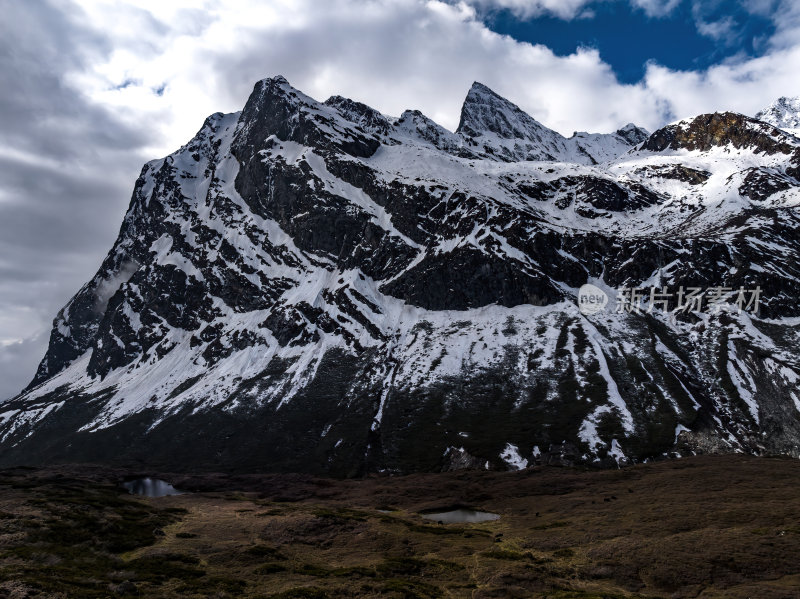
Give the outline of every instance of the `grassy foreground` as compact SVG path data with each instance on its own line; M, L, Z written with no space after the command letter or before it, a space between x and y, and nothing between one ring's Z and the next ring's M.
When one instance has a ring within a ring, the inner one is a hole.
M121 471L74 466L35 470L17 469L0 472L0 597L203 597L322 598L326 597L441 598L537 597L557 599L651 597L800 598L800 461L725 456L693 458L610 471L587 471L549 468L513 473L464 472L338 481L295 475L160 475L193 494L153 499L132 497L120 489ZM441 525L420 518L420 510L468 505L502 514L500 520L486 523Z

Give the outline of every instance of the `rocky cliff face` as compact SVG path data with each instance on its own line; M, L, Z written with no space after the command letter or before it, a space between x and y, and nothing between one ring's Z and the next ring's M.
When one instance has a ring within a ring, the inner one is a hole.
M800 440L800 306L799 141L773 126L736 114L701 115L649 134L631 124L612 134L559 135L479 83L468 93L457 132L449 132L415 110L392 119L361 103L336 96L321 104L277 77L258 82L241 113L212 115L189 143L171 156L144 165L118 238L98 272L57 315L47 354L27 391L0 407L0 463L9 464L58 460L133 462L175 468L226 468L309 471L347 475L379 470L403 472L467 467L516 468L536 462L606 464L708 451L798 455ZM607 308L588 315L577 308L578 288L589 282L609 297ZM706 303L695 311L686 309L685 292L701 288Z

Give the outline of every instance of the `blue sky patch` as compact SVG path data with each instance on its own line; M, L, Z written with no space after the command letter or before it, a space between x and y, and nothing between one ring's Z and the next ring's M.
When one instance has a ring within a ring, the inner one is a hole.
M552 16L543 16L522 20L507 10L483 14L484 22L495 32L509 35L517 40L545 45L561 57L570 54L580 47L597 48L602 59L612 66L619 80L624 83L636 83L643 77L648 60L675 70L701 70L726 60L758 56L767 50L766 41L775 32L773 23L763 16L750 14L735 0L723 0L718 2L691 3L683 2L668 15L660 18L650 18L641 10L633 8L626 2L613 2L593 4L590 9L594 16L565 20Z

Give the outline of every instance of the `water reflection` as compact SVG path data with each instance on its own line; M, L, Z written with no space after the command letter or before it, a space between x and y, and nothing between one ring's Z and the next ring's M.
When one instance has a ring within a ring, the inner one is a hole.
M500 518L500 515L492 513L479 511L470 509L456 509L443 512L422 514L423 518L441 522L446 524L455 523L476 523L496 520Z
M123 483L123 487L127 489L131 494L140 495L148 497L159 497L184 494L165 481L158 479L148 478L142 478L129 481Z

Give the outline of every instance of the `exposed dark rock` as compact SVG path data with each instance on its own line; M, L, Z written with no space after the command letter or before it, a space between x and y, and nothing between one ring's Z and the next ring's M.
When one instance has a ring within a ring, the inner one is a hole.
M789 136L775 127L738 113L726 112L700 115L689 121L667 126L653 133L644 145L642 149L658 152L668 149L676 150L683 149L693 151L707 151L715 147L731 146L738 149L747 148L768 154L780 153L789 154L796 149L789 141Z

